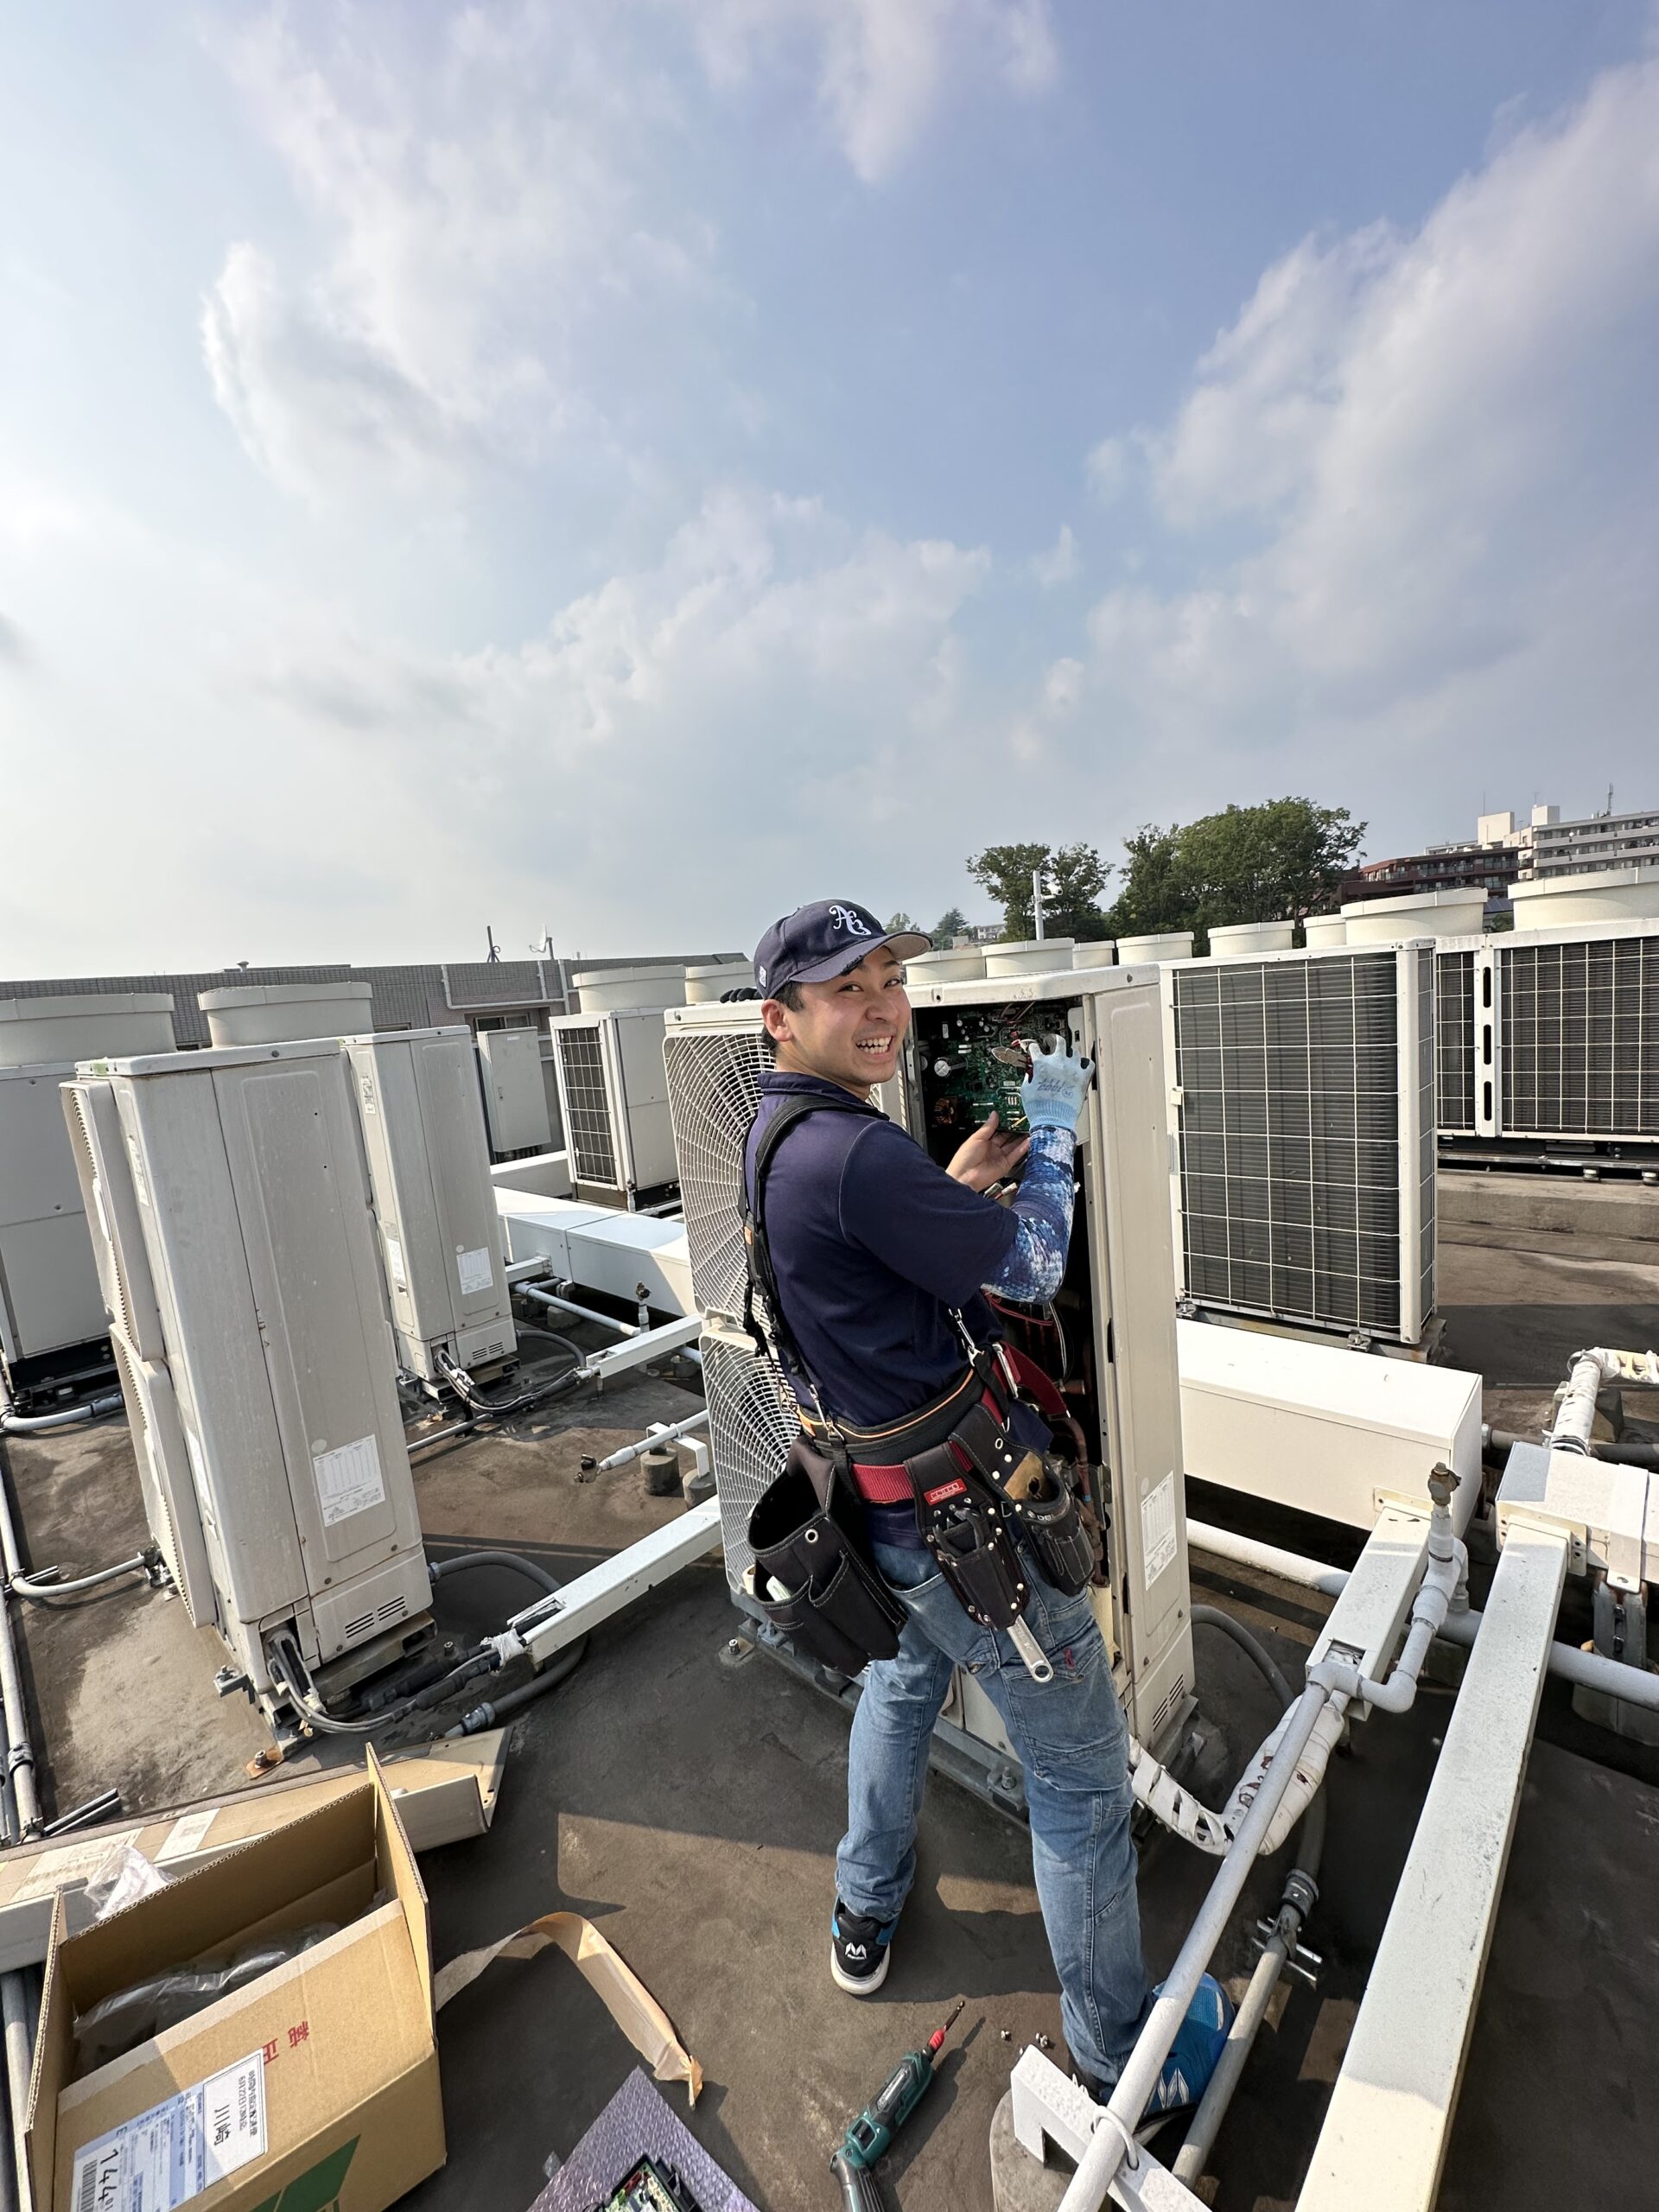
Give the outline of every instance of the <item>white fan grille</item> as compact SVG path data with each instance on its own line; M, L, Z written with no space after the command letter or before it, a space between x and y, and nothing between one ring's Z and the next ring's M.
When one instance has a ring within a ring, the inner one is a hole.
M799 1428L792 1402L773 1365L726 1336L710 1332L702 1338L704 1390L709 1414L709 1440L719 1497L726 1571L733 1588L737 1588L753 1556L747 1540L750 1513L762 1491L781 1472L788 1450Z
M1499 949L1502 1044L1503 1126L1506 1135L1659 1137L1659 936L1608 939L1503 945Z
M1436 1122L1441 1131L1471 1134L1476 1128L1476 1054L1474 1018L1474 952L1466 950L1438 954L1436 960Z
M753 1029L734 1030L670 1027L665 1039L664 1059L694 1293L700 1312L741 1317L746 1273L740 1224L744 1141L759 1103L759 1078L770 1064L758 1022Z
M618 1182L615 1151L599 1028L560 1028L553 1033L562 1065L571 1173L576 1181L615 1187Z

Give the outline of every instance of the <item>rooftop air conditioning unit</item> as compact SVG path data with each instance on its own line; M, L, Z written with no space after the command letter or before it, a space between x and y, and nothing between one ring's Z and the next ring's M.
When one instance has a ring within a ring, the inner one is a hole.
M662 1008L632 1007L555 1018L550 1025L569 1168L578 1195L620 1200L631 1208L671 1189L678 1177L664 1062L664 1013Z
M272 1647L285 1638L323 1696L391 1662L429 1628L429 1587L396 1389L394 1354L345 1056L331 1040L124 1058L84 1066L64 1101L88 1204L98 1225L123 1388L142 1448L146 1506L194 1618L213 1621L246 1681L280 1727L289 1698L272 1671Z
M445 1381L443 1359L474 1377L499 1370L515 1357L516 1344L472 1035L464 1027L345 1039L367 1164L394 1333L402 1367L435 1387Z
M1188 1600L1173 1266L1166 1197L1165 1083L1158 988L1153 969L1094 969L925 985L916 995L913 1029L899 1077L880 1100L943 1161L992 1108L1018 1116L1017 1082L999 1054L1039 1029L1070 1033L1100 1066L1079 1152L1079 1208L1065 1282L1051 1307L1007 1309L1007 1326L1065 1384L1092 1454L1101 1462L1114 1558L1110 1586L1096 1590L1096 1604L1131 1725L1145 1742L1161 1741L1190 1708L1193 1672ZM727 1567L735 1595L750 1560L746 1528L753 1503L780 1467L796 1425L786 1386L741 1329L744 1276L739 1211L742 1147L766 1060L756 1006L671 1008L664 1047L694 1290L705 1319L704 1372ZM997 1744L1001 1732L971 1683L962 1684L964 1732Z
M1170 1069L1171 1184L1179 1292L1189 1308L1249 1315L1377 1344L1421 1344L1434 1312L1435 1046L1433 945L1419 940L1400 945L1282 953L1251 960L1177 962L1162 969L1166 1055Z
M8 1394L21 1407L52 1403L63 1390L109 1370L105 1316L96 1260L60 1097L60 1087L81 1056L103 1050L172 1049L172 1000L168 995L88 994L0 1001L0 1363Z
M552 1132L542 1057L542 1032L535 1026L522 1026L479 1033L476 1039L491 1151L497 1160L527 1153L544 1153L550 1147Z

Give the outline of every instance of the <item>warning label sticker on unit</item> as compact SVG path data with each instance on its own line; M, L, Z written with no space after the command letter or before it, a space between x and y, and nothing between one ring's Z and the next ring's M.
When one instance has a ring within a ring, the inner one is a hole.
M376 1437L372 1434L353 1443L314 1455L313 1464L323 1522L329 1527L385 1502L386 1495Z
M1145 1581L1148 1587L1173 1562L1177 1551L1175 1483L1173 1473L1141 1500L1141 1513Z
M389 1268L394 1279L400 1287L407 1287L407 1278L403 1248L398 1239L388 1234L384 1237Z
M488 1247L468 1250L457 1247L457 1264L460 1288L462 1295L471 1295L487 1291L491 1288L493 1278L492 1255Z
M263 2050L122 2125L76 2153L70 2202L74 2212L173 2212L266 2152L267 2133Z

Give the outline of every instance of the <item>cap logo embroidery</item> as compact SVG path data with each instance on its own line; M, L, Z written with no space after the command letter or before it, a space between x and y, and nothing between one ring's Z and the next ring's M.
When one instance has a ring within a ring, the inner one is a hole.
M830 905L829 911L835 929L857 936L867 937L872 933L855 911L838 903Z

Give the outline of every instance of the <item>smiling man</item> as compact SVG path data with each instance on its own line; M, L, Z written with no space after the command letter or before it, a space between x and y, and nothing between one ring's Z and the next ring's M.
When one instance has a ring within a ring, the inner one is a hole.
M839 1847L830 1969L839 1988L863 1997L885 1981L897 1918L916 1874L915 1841L932 1731L957 1665L973 1670L1001 1713L1024 1770L1037 1887L1061 1985L1063 2019L1078 2078L1098 2094L1116 2080L1150 2006L1140 1940L1125 1725L1087 1588L1068 1595L1046 1580L1022 1534L1017 1556L1029 1592L1024 1621L1053 1670L1039 1681L1007 1634L975 1621L923 1540L924 1489L907 1466L947 1444L982 1405L1027 1452L1048 1452L1050 1429L999 1363L990 1387L969 1356L1000 1334L983 1286L1018 1301L1051 1299L1064 1275L1072 1217L1075 1133L1093 1070L1065 1046L1033 1051L1021 1096L1030 1135L1002 1132L994 1113L943 1169L870 1099L895 1074L910 1015L901 964L930 947L925 935L887 931L866 908L844 899L804 906L767 931L754 959L772 1058L746 1149L746 1198L785 1329L772 1329L806 1427L843 1441L863 1510L866 1557L903 1605L898 1656L870 1662L851 1730L849 1829ZM1206 1975L1148 2108L1172 2112L1201 2096L1231 2017L1221 1989ZM1024 1172L1011 1205L985 1195L1018 1167Z

